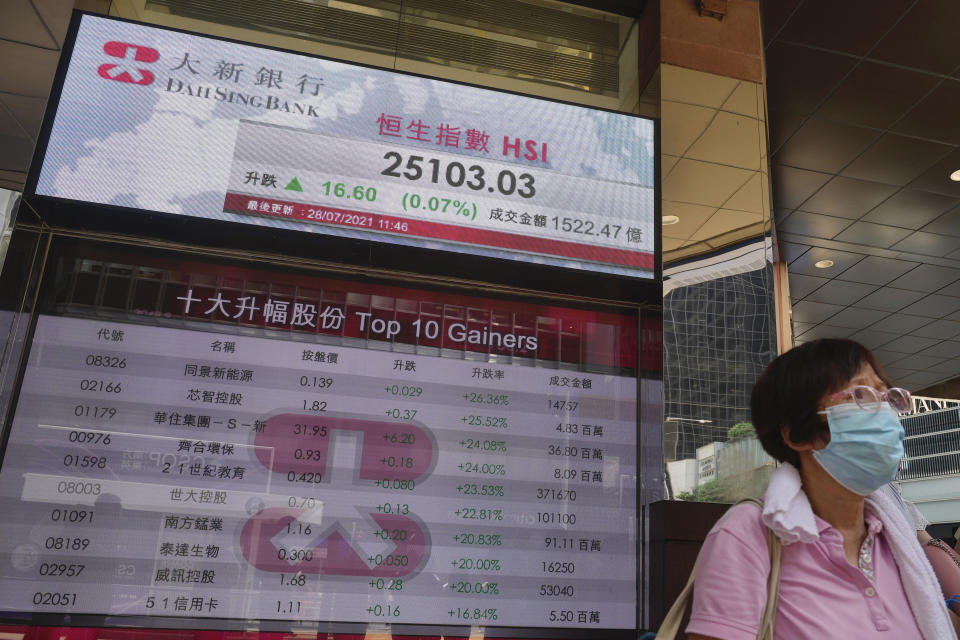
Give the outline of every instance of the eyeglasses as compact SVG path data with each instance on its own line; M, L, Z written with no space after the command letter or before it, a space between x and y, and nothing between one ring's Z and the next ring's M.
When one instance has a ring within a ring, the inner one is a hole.
M911 393L906 389L894 387L882 392L866 385L855 385L830 396L830 400L850 396L860 408L867 411L876 412L879 408L879 403L886 402L899 413L910 411L912 407L912 400Z

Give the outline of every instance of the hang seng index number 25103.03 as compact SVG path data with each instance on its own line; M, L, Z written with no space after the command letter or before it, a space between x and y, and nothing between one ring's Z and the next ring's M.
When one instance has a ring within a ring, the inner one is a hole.
M517 174L507 169L499 171L494 179L492 172L489 177L489 184L487 173L481 165L475 164L466 167L458 161L452 161L444 164L441 160L414 155L407 156L405 164L403 155L395 151L389 151L384 154L384 160L390 161L390 165L381 171L382 175L414 181L427 180L435 184L443 183L452 187L460 187L465 186L475 191L485 190L508 196L515 194L523 198L533 198L536 194L534 177L528 173Z

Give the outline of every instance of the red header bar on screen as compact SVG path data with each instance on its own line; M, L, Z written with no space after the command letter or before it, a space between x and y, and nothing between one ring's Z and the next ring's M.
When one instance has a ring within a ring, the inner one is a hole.
M544 366L574 365L582 367L595 366L629 370L637 367L638 336L636 312L612 313L322 277L269 269L254 269L189 260L110 254L86 255L74 261L75 283L60 301L75 309L94 307L98 312L111 310L136 316L187 320L356 339L375 340L460 351L529 358Z
M648 269L653 269L654 257L651 253L613 248L462 226L365 212L272 199L256 198L256 202L271 205L265 210L258 210L258 215L314 222L318 210L325 215L320 224L357 228L394 235L403 235L449 241L463 244L505 249L532 254L540 254L596 262ZM224 205L225 212L246 213L251 197L234 193L227 193Z

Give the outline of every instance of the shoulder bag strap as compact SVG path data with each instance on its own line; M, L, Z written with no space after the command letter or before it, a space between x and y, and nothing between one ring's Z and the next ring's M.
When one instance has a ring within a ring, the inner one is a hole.
M779 538L768 528L768 545L771 562L771 571L768 577L766 604L757 640L773 640L773 632L779 592L779 586L781 566L781 553L782 547ZM656 635L656 640L674 640L679 633L685 611L692 597L699 558L699 554L686 584L666 615ZM747 498L736 503L750 502L762 508L762 502L755 498Z
M686 584L676 599L662 622L657 634L655 640L673 640L678 636L682 622L688 603L692 598L697 566L699 562L699 554Z
M771 570L768 579L766 604L757 640L774 640L774 629L778 604L781 573L782 542L772 529L767 528L768 546Z
M655 640L674 640L678 635L685 611L686 611L688 602L691 600L699 557L698 555L686 584L666 615L657 633Z

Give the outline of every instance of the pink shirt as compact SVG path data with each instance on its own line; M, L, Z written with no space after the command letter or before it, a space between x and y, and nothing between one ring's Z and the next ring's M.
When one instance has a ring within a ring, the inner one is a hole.
M820 518L816 519L821 538L812 544L798 543L783 546L780 591L775 627L775 640L819 639L844 639L923 640L908 604L893 555L883 535L881 522L869 512L866 516L868 535L861 550L861 568L852 565L846 560L841 534ZM751 503L732 507L709 533L702 549L697 570L691 619L686 631L724 640L755 640L766 603L766 585L770 566L765 527L762 522L760 509Z

